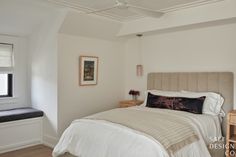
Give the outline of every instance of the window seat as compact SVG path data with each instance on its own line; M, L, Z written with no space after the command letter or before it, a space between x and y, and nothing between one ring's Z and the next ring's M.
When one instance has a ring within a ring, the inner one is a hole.
M42 113L44 112L33 108L28 107L26 108L19 108L7 110L0 110L0 123L13 121L26 119L33 118L42 117L44 113Z
M26 147L37 145L43 143L43 131L42 133L43 128L42 123L43 125L43 117L44 113L42 111L28 107L26 108L19 108L8 110L0 110L0 154L6 152L15 150L20 149Z

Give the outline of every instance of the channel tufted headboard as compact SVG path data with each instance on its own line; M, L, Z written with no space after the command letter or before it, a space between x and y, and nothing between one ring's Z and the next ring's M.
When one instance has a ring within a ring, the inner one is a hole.
M147 89L155 89L159 90L178 91L184 90L193 91L208 91L215 92L220 94L224 97L225 101L223 107L224 111L227 113L231 110L233 109L234 100L234 80L233 73L231 72L178 72L176 73L150 73L148 74ZM226 129L226 121L227 117L224 117L223 123L222 125L223 135L225 135Z

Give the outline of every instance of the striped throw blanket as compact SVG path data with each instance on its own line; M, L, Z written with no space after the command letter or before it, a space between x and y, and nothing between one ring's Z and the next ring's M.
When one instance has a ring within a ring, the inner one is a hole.
M191 144L199 139L192 126L188 123L191 123L185 118L178 117L173 114L171 115L165 112L153 112L149 112L145 110L138 110L130 108L119 108L100 113L85 118L90 119L99 120L103 120L122 125L138 131L143 133L152 137L162 144L169 154L173 154L185 146Z

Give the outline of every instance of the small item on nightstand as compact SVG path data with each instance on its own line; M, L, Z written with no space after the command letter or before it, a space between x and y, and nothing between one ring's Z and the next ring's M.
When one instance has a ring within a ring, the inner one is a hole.
M145 101L139 100L123 100L125 101L120 101L120 107L122 108L136 106L140 105Z
M236 153L234 148L233 150L232 148L235 147L236 149L236 110L233 110L229 112L227 116L227 127L226 142L227 147L226 148L226 157L230 157L233 151L234 155Z
M140 94L140 92L135 90L130 90L129 93L129 95L132 95L132 99L134 100L138 100L137 99Z

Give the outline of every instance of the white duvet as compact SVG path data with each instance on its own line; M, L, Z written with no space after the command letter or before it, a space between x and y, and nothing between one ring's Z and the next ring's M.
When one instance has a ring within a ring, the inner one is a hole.
M151 137L147 136L142 133L118 124L113 123L105 121L84 119L80 119L72 122L72 123L65 131L54 149L53 153L53 157L59 156L67 152L78 157L169 157L168 153L166 151L160 143ZM221 137L221 129L219 120L217 116L192 114L185 112L161 109L163 112L167 112L170 114L175 114L179 116L184 116L192 120L192 124L198 134L200 140L189 145L183 148L173 155L171 157L210 157L208 150L206 145L208 145L214 137ZM150 112L154 112L159 109L155 109L143 107L132 107L132 109L137 110L146 110Z

